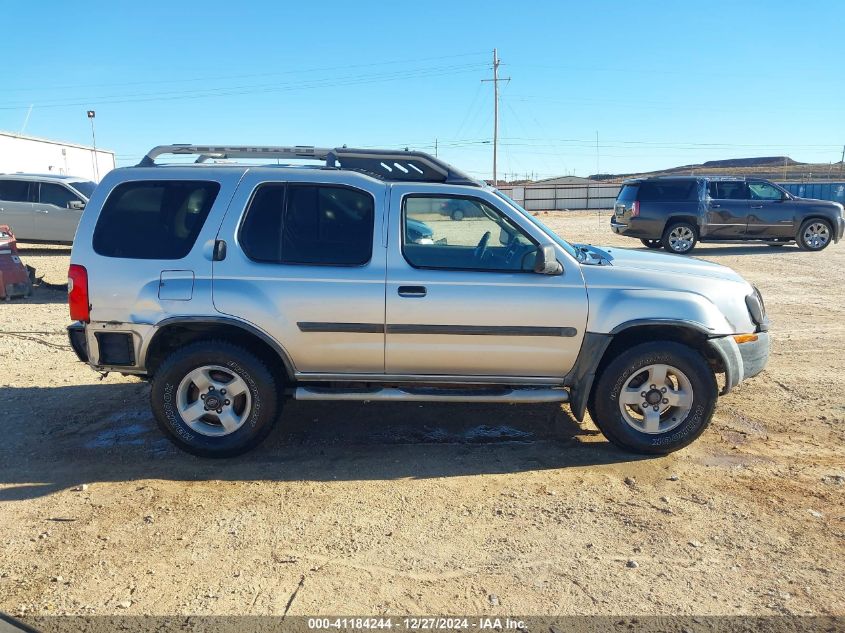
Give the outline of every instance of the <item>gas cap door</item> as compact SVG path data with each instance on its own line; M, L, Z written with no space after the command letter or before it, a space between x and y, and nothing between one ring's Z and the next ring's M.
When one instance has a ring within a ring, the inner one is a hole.
M161 272L159 285L158 296L160 300L190 301L192 299L194 283L194 272L190 270L166 270Z

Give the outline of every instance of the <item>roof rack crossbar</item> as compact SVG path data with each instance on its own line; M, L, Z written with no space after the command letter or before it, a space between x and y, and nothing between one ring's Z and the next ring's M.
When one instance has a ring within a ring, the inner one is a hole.
M156 165L155 159L164 154L198 156L195 162L200 163L215 159L250 158L283 159L307 159L325 161L327 167L363 172L372 176L389 181L434 182L480 186L479 181L427 153L415 151L341 148L318 148L311 146L224 146L175 144L157 146L150 150L140 162L138 167L151 167Z

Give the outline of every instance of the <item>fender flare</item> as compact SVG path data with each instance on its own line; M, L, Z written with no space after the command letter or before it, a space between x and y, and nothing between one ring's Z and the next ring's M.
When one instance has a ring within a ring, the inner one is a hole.
M282 362L288 379L295 380L295 366L286 350L274 339L268 334L259 328L247 322L235 318L222 316L176 316L167 318L155 324L155 332L141 352L146 368L150 350L163 330L169 326L176 325L223 325L235 327L257 338L274 350Z

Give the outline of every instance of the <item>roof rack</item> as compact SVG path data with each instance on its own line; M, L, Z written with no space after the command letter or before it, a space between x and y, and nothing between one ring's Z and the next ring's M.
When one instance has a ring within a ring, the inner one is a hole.
M387 181L410 182L437 182L476 186L481 186L481 182L456 169L448 164L426 153L416 151L339 148L319 148L312 146L207 146L184 144L158 146L149 151L137 166L144 167L156 166L155 158L165 154L198 156L195 162L200 163L213 159L250 158L283 159L307 159L325 161L327 168L362 172Z

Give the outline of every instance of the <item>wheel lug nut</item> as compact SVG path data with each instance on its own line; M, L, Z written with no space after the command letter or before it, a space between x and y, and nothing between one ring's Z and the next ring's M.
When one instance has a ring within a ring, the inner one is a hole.
M213 386L209 386L208 389L209 392L213 391Z
M666 387L662 387L664 388L661 388L661 392L664 393L668 392Z
M222 412L222 408L219 408L215 411L219 414L223 413Z
M650 385L650 389L654 390L655 388L656 390L656 385L652 384Z
M646 395L646 392L644 391L639 394L643 397L647 396Z
M224 400L224 404L227 405L231 404L229 403L231 402L227 399L228 400Z
M664 398L662 401L663 404L668 404L668 399Z
M223 389L220 391L221 395L225 395L227 390Z
M658 411L659 409L659 408L656 404L653 408L654 411Z
M207 395L203 394L200 396L202 400L205 400L206 396Z

